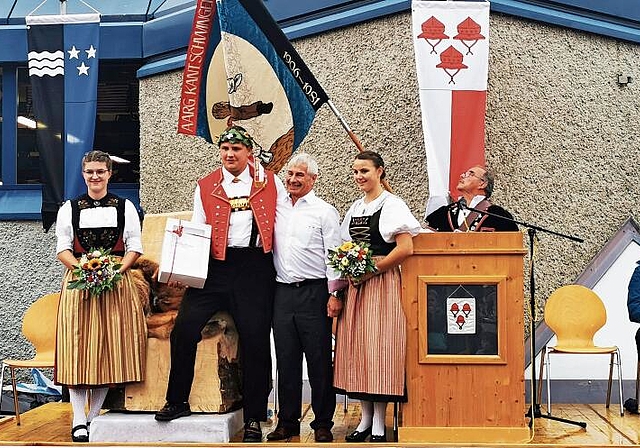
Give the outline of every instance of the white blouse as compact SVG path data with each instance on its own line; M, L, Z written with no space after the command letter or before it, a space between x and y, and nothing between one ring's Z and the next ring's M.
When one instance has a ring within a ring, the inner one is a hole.
M125 199L125 223L123 231L123 238L125 246L125 252L136 252L142 255L141 230L139 216L133 203ZM73 252L73 242L74 234L72 224L72 209L70 201L66 201L58 211L56 223L56 235L57 239L56 254L68 249ZM88 228L117 227L117 209L114 207L97 207L86 209L80 211L79 224L80 228Z
M344 241L350 241L349 226L352 217L367 216L372 215L382 208L379 224L379 230L382 237L387 243L391 243L395 242L395 236L402 233L408 233L414 236L420 233L421 225L413 215L404 201L399 197L390 193L385 190L379 197L368 203L364 203L364 197L355 201L347 212L341 226L341 236Z

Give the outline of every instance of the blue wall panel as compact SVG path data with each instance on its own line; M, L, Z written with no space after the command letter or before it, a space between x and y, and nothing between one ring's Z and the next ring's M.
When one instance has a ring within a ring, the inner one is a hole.
M625 19L640 22L640 3L636 0L551 0L543 2L537 2L538 4L554 6L567 6L599 14L607 14L621 19Z
M142 59L142 22L136 23L102 23L100 29L100 59ZM17 62L26 64L27 58L27 38L25 25L16 25L14 26L0 27L0 63L9 62Z
M144 57L149 57L155 55L178 50L186 51L188 44L195 10L195 6L162 16L144 24L143 29L143 36L142 40Z
M640 22L636 23L618 20L610 17L594 17L582 14L584 11L560 9L551 9L538 3L515 0L492 0L491 5L491 10L537 21L612 37L633 42L640 43ZM640 8L640 5L635 7Z
M24 25L16 25L14 26L4 26L0 27L0 63L9 62L19 62L26 61L27 57L27 44L26 33Z
M100 59L139 59L143 57L142 48L142 39L143 22L136 23L102 23L100 29Z
M317 11L325 10L349 4L363 3L362 2L346 0L319 0L303 1L281 0L264 0L264 4L269 10L272 16L278 21L288 20L292 18L304 16Z

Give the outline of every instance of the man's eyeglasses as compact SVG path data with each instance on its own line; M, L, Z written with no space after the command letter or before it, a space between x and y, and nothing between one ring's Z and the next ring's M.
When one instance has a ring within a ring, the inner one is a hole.
M94 176L92 175L96 175L99 177L101 177L105 175L110 171L106 169L100 169L94 170L86 169L88 170L83 170L83 173L90 177Z
M474 177L479 179L483 181L485 181L485 179L481 176L479 176L472 171L471 170L469 171L464 172L459 176L462 178Z

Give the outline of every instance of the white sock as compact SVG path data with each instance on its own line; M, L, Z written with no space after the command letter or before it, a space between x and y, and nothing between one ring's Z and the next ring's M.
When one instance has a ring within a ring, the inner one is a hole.
M89 412L87 416L87 421L90 422L99 415L101 409L109 389L108 387L104 387L100 388L92 388L90 392L89 407Z
M370 428L372 424L373 413L374 411L373 406L373 402L361 400L361 421L355 431L362 432Z
M73 413L73 417L72 428L78 425L85 425L87 421L85 412L85 408L87 400L87 389L69 388L70 401L72 406ZM79 430L75 432L76 437L77 436L87 435L87 432L83 430Z
M372 435L380 436L385 435L385 424L386 410L387 402L373 402L373 410Z

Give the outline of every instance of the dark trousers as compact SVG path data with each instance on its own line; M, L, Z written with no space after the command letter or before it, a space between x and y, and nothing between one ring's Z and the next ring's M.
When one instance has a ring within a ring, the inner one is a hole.
M324 427L330 429L333 425L332 418L335 410L336 400L333 385L331 319L327 315L326 309L328 298L327 285L326 281L302 285L298 287L277 283L274 307L273 322L278 374L278 388L280 407L278 417L280 426L298 428L302 404L302 369L303 353L306 358L308 374L312 393L311 402L315 418L311 425L313 429Z
M166 398L171 403L187 402L193 381L197 345L201 338L201 332L210 318L218 311L227 310L233 318L239 334L239 350L242 375L242 386L244 419L266 420L269 393L271 389L271 360L270 337L275 277L272 254L265 254L261 248L246 248L240 249L228 248L225 262L211 259L207 278L202 289L189 288L183 298L171 337L171 367Z

